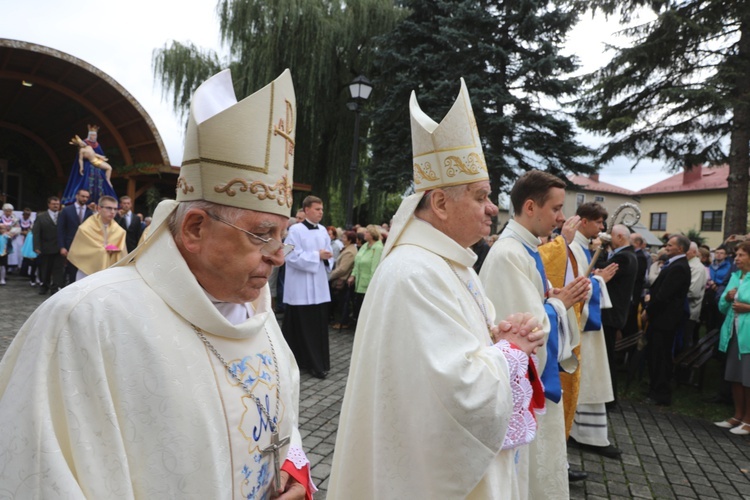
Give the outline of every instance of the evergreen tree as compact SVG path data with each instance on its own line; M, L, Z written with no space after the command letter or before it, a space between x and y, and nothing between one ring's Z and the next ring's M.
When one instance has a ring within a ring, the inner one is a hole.
M580 124L588 130L607 136L609 140L600 151L598 163L605 163L617 156L624 155L637 159L664 160L673 170L706 162L713 164L728 163L730 171L724 229L725 235L747 232L748 170L750 163L750 1L687 0L667 2L663 0L607 0L589 2L594 9L601 8L607 14L619 13L624 24L640 9L647 8L656 14L656 20L623 31L634 38L633 46L617 49L611 63L584 79L586 93L578 104Z
M520 173L535 167L563 176L568 172L589 173L594 170L583 161L590 151L576 140L572 120L561 111L558 102L575 94L576 86L564 76L576 69L575 58L559 54L566 35L576 22L578 14L573 4L563 1L511 0L501 2L469 0L409 0L402 3L412 14L392 32L378 40L375 88L389 88L385 100L378 101L372 116L373 123L371 137L373 159L369 173L372 186L380 190L403 191L412 179L410 128L408 102L411 91L415 90L420 105L427 114L440 120L452 105L459 91L459 76L466 80L480 133L493 189L500 190L512 184Z
M326 207L334 222L342 224L344 218L340 192L345 192L354 117L345 107L349 96L347 84L357 75L372 72L372 51L370 40L375 36L390 31L403 16L392 0L220 0L217 8L222 39L230 51L229 62L220 62L215 53L177 42L173 42L154 52L154 70L166 93L171 94L173 103L185 116L192 93L199 84L222 67L231 67L238 99L242 99L267 84L287 68L291 68L297 99L297 127L295 150L295 182L310 184L315 194L330 202Z

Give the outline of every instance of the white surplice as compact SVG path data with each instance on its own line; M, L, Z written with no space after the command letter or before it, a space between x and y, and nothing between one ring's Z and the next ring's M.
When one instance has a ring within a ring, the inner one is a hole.
M602 327L596 330L583 331L581 335L581 378L578 402L583 404L598 403L605 403L614 399L611 381L606 344ZM589 266L588 259L583 248L588 248L588 239L577 231L574 240L569 246L578 264L579 275L583 275ZM599 276L588 276L593 280L597 280L599 284L599 301L601 309L611 308L612 304L604 281ZM594 288L590 288L582 310L580 323L583 329L589 318L589 310Z
M292 305L313 305L330 302L330 292L328 282L328 273L319 253L321 249L332 251L330 238L324 226L319 224L317 229L310 229L303 223L297 223L290 227L285 242L294 245L294 249L286 258L286 263L284 293L284 303ZM333 269L334 259L328 259L328 270Z
M203 499L266 498L273 484L274 467L270 456L260 454L270 443L271 433L265 416L197 336L192 325L197 325L278 422L279 436L291 436L291 444L281 449L280 462L287 458L300 468L306 463L298 429L299 372L270 309L268 286L253 304L254 316L235 326L221 315L190 272L168 232L161 227L133 263L100 272L70 286L43 303L22 327L0 364L0 494L11 492L15 498L197 498ZM277 415L276 405L279 383L281 398Z
M346 391L343 403L327 498L334 500L427 499L519 499L514 469L515 450L501 450L513 409L508 363L499 349L491 346L486 321L479 307L484 307L491 322L496 316L472 268L476 255L427 223L414 218L409 221L391 253L380 264L369 286L358 323ZM464 278L472 278L477 301L470 295ZM457 277L445 259L449 260L462 279Z
M492 246L481 269L480 278L499 317L504 317L516 312L529 312L538 320L547 337L551 331L550 319L545 309L545 284L529 251L538 252L539 239L512 219L498 241ZM540 499L567 499L569 496L564 418L562 405L546 400L546 414L538 416L537 438L527 447L521 450L518 477L520 493L523 498ZM550 297L547 301L557 312L559 336L558 360L549 360L544 346L538 350L539 373L543 373L546 363L559 363L562 368L572 373L578 365L572 350L580 341L577 325L568 323L569 316L560 300Z
M605 403L614 399L604 332L600 323L599 328L590 328L581 332L580 367L581 373L576 413L570 433L571 437L580 443L596 446L609 446L607 417ZM596 280L598 287L591 286L581 312L580 324L582 329L586 328L591 312L601 318L601 309L612 308L606 284L600 276L589 275L592 281ZM577 231L574 240L569 246L577 262L579 275L584 275L589 268L591 256L586 254L589 246L589 239ZM598 293L598 306L591 304L594 293ZM591 307L599 307L599 312L592 311Z

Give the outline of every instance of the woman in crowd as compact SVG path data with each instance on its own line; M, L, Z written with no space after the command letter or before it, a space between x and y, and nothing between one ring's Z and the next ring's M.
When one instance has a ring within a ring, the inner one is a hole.
M732 384L732 393L735 409L734 416L722 422L714 422L717 426L730 429L731 433L738 435L750 435L750 279L747 279L747 273L750 269L750 241L745 241L736 248L735 265L739 269L732 274L728 284L719 302L719 310L726 315L721 331L719 350L727 353L725 379Z
M348 280L349 287L354 286L355 293L354 302L354 316L355 322L358 317L361 306L366 292L373 275L380 261L383 248L382 242L380 241L381 235L379 227L373 224L371 224L366 227L364 234L365 243L360 248L355 258L353 271Z
M356 235L353 231L345 231L342 236L341 241L344 245L336 261L334 269L329 276L329 281L331 289L333 317L340 319L331 326L336 329L346 329L350 328L349 321L351 296L350 287L348 281L354 266L354 262L357 254Z
M9 203L5 203L2 208L2 213L0 216L0 224L7 226L6 236L9 241L8 247L6 250L6 255L4 267L7 269L16 267L21 265L20 252L16 253L15 251L16 247L14 243L21 231L18 218L16 216L13 212L15 208Z
M664 264L668 259L665 248L661 248L658 252L655 257L651 266L648 271L647 278L647 283L646 285L650 287L654 282L658 276L661 269Z
M339 239L338 230L333 226L327 226L327 230L331 243L332 251L334 260L337 261L340 253L344 246L344 245L341 239Z

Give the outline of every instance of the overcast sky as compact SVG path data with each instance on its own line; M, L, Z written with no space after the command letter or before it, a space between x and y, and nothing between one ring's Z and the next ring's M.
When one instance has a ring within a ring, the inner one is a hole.
M0 0L0 38L9 38L48 46L86 61L112 77L135 97L154 121L165 144L172 164L179 165L182 157L183 126L155 83L151 67L153 50L163 46L170 40L189 41L200 47L220 50L220 42L215 0L188 1L184 0L101 0L89 3L70 3L57 0ZM569 39L568 50L580 57L586 70L594 69L609 59L603 52L603 41L610 38L617 25L587 16ZM633 161L623 158L601 171L600 180L633 190L638 190L668 177L658 164L641 164L633 173L629 172ZM594 138L582 137L583 142L592 145Z

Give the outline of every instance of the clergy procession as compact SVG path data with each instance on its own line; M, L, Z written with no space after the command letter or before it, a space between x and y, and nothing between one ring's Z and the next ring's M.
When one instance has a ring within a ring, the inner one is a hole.
M511 218L477 265L476 245L489 237L498 212L469 91L462 77L451 110L437 121L422 110L417 89L404 104L410 117L413 187L388 223L339 228L323 225L327 200L312 194L294 198L294 142L308 132L296 129L297 104L290 70L238 103L229 69L206 80L193 92L176 197L159 203L148 226L129 196L92 195L83 187L65 208L53 194L31 224L4 215L0 236L3 280L12 238L23 231L31 249L23 274L45 299L18 331L0 364L0 498L92 498L313 499L320 485L328 499L566 499L572 496L571 483L588 479L580 463L569 463L569 447L618 463L624 452L614 445L611 412L617 409L616 343L632 320L649 340L647 365L655 404L671 404L671 345L676 327L665 316L682 314L690 284L686 237L675 236L666 244L670 259L651 290L650 304L640 308L646 267L639 264L629 228L596 202L582 203L575 214L563 214L566 181L550 172L531 169L516 178L510 190ZM331 396L323 387L340 367L330 353L331 331L351 338L351 361L338 417L329 475L322 486L312 473L319 436L301 429L309 393ZM82 172L87 142L79 139Z

